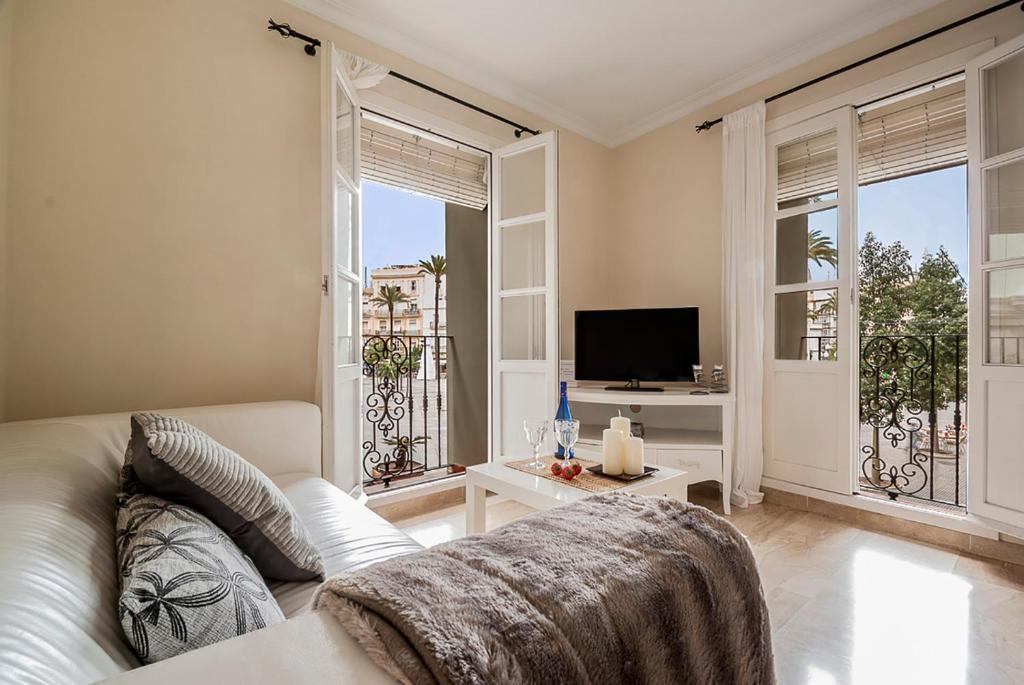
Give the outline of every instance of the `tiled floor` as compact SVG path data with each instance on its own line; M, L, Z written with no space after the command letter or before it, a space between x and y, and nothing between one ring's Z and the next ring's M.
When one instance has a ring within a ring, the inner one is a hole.
M730 520L748 537L758 560L772 620L777 673L780 685L886 684L973 685L1024 683L1024 568L980 560L940 548L863 529L819 515L767 503L747 510L735 510ZM428 546L464 535L464 508L460 505L396 522L411 536ZM529 507L498 498L488 498L488 528L492 528L530 513ZM699 486L691 491L692 500L720 511L716 492Z

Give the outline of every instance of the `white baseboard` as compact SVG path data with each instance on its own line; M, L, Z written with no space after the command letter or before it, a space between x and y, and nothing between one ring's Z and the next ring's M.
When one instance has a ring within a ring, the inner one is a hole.
M998 533L986 525L978 518L969 514L962 516L929 511L896 502L889 502L864 496L852 495L845 495L765 477L761 480L763 486L778 490L893 517L995 540L999 539Z

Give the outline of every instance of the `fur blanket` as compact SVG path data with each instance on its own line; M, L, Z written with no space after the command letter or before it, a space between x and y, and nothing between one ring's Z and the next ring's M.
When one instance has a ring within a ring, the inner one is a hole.
M611 493L594 496L565 507L537 513L484 535L472 536L327 580L314 599L314 607L332 612L378 664L402 683L484 684L507 683L632 683L760 685L774 683L769 619L753 554L744 537L729 523L704 508L669 499Z

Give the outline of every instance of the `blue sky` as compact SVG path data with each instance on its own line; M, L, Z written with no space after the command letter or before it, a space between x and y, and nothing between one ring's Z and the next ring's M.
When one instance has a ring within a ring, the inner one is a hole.
M968 216L966 185L966 165L866 186L859 189L858 202L858 237L860 242L868 231L872 231L878 239L887 243L898 239L910 250L915 268L925 250L935 253L940 245L944 245L965 279L967 278Z
M443 202L371 182L362 182L362 213L364 246L363 261L369 272L376 268L393 264L413 264L434 254L445 255L445 206Z

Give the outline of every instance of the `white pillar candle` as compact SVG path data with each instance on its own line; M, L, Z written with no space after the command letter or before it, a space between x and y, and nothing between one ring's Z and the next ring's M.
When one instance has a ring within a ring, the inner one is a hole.
M644 469L644 461L643 454L644 448L642 439L638 437L626 437L624 442L623 457L623 471L628 475L639 475L643 473Z
M621 475L623 468L623 459L622 455L623 445L623 438L621 432L616 429L610 428L604 430L602 435L603 439L602 444L602 469L604 473L611 475Z
M624 439L629 437L631 433L631 422L629 418L621 416L611 417L610 428L620 431Z

